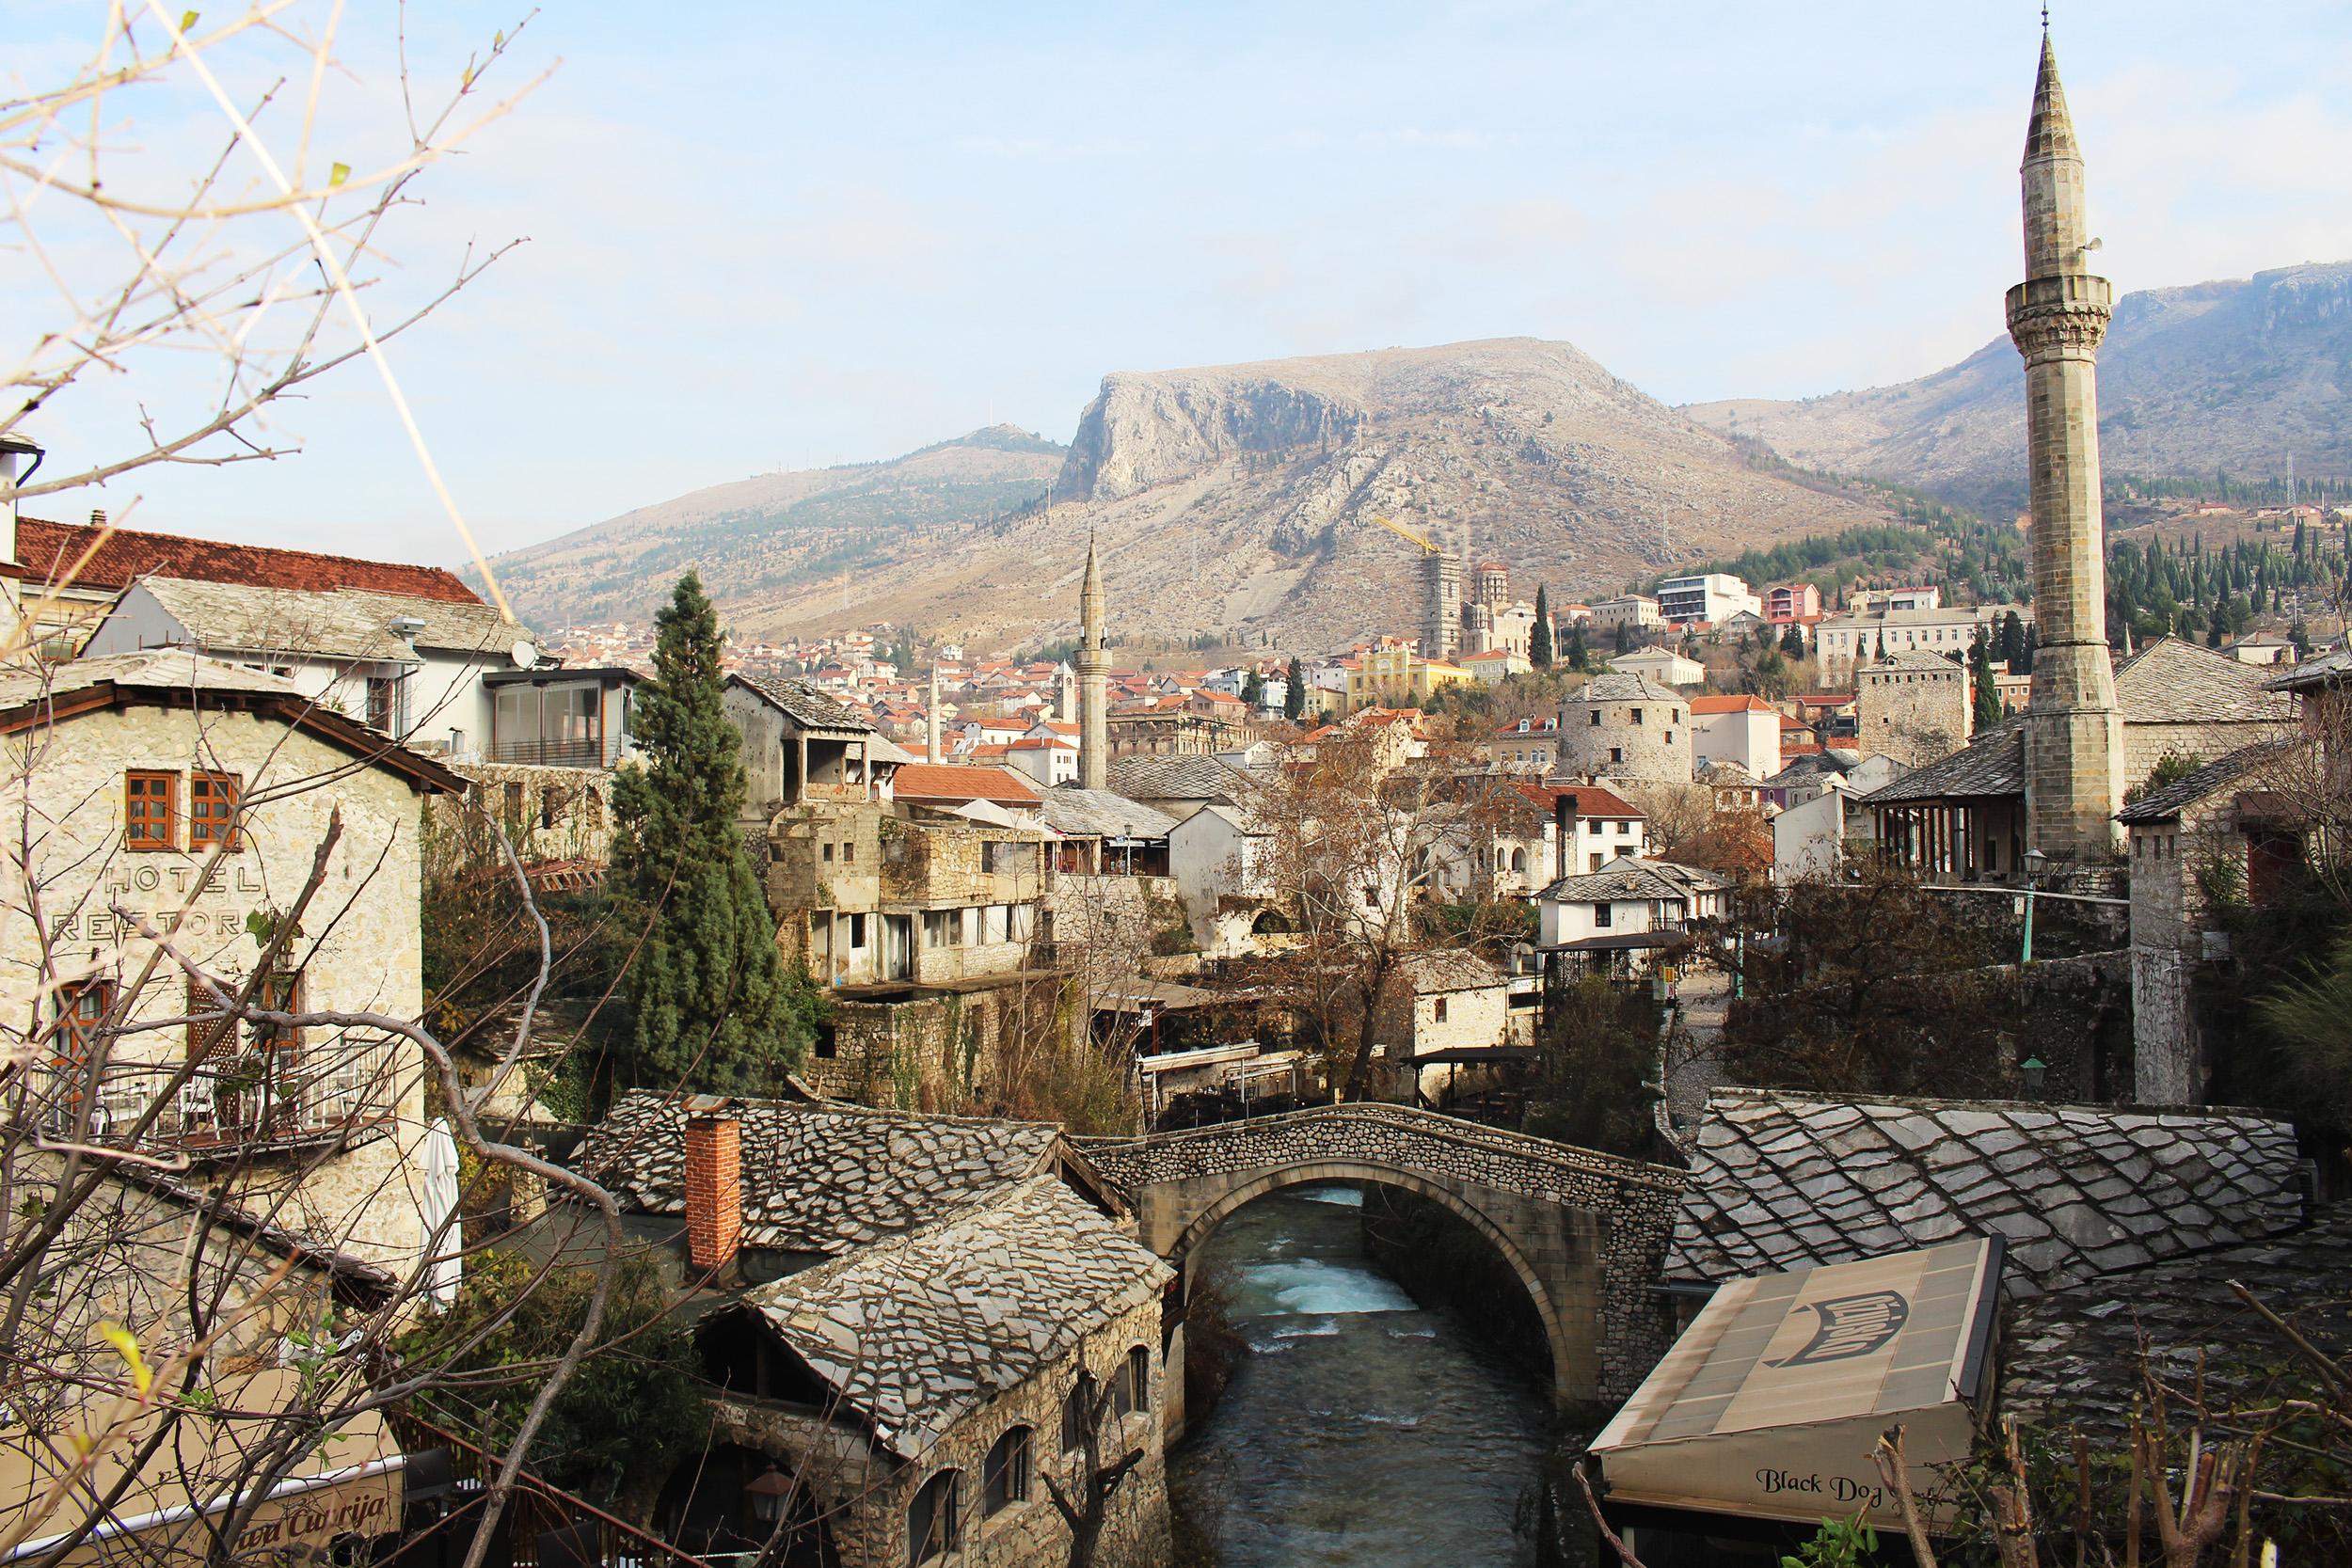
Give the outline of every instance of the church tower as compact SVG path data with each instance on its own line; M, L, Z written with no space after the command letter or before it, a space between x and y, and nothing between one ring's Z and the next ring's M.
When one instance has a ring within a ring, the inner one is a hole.
M2108 860L2118 846L2123 749L2105 623L2104 528L2096 402L2096 353L2113 312L2111 284L2088 271L2089 238L2084 166L2046 27L2021 176L2027 280L2007 292L2010 334L2025 361L2031 517L2030 548L2037 644L2026 725L2027 846L2062 863Z
M1081 640L1075 661L1079 685L1080 735L1079 784L1086 789L1107 789L1106 680L1108 662L1105 642L1105 602L1095 543L1090 534L1081 594Z

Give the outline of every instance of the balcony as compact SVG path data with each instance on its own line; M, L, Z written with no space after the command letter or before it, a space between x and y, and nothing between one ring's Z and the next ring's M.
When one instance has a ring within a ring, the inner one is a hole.
M275 1148L346 1143L389 1128L396 1113L399 1087L395 1041L388 1038L347 1039L305 1052L250 1051L193 1071L148 1130L147 1143L183 1151L196 1161ZM156 1096L167 1090L178 1064L109 1063L99 1087L89 1132L94 1142L121 1142L138 1123ZM71 1133L81 1091L80 1085L54 1072L42 1123L53 1136Z
M596 769L604 765L604 744L598 737L566 738L533 736L511 736L495 734L487 754L490 763Z

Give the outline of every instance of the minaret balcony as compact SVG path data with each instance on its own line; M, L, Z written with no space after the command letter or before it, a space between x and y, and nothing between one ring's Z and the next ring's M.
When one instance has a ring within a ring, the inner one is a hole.
M2109 279L2088 274L2069 273L2037 278L2010 287L2006 295L2007 314L2012 319L2026 311L2090 309L2106 315L2112 312L2113 290Z

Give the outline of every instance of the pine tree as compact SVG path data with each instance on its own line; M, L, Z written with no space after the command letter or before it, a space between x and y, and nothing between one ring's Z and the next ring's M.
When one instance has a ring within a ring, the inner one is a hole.
M1246 677L1240 694L1241 700L1253 710L1262 705L1264 693L1264 682L1263 676L1253 669Z
M1780 650L1783 657L1792 662L1801 661L1805 656L1805 646L1803 629L1799 624L1793 621L1785 627L1780 640Z
M1286 720L1295 724L1305 712L1306 684L1300 660L1294 655L1289 663L1286 677L1286 689L1283 705L1283 713Z
M1536 670L1549 670L1554 661L1554 639L1549 610L1547 586L1539 585L1534 607L1534 623L1531 642L1530 661Z
M626 1084L711 1091L759 1091L771 1088L803 1055L821 1000L803 974L787 974L778 953L776 925L738 821L746 787L738 735L723 712L720 626L696 575L690 572L657 616L656 679L638 691L632 727L644 761L615 775L612 876L627 941L644 936L622 983L630 1014L620 1072Z
M1591 657L1584 626L1581 622L1572 623L1569 633L1565 659L1569 667L1576 670L1583 670L1590 666Z
M2005 715L2005 708L1994 677L1990 641L1979 626L1971 651L1971 672L1974 700L1974 726L1980 731L2000 722Z

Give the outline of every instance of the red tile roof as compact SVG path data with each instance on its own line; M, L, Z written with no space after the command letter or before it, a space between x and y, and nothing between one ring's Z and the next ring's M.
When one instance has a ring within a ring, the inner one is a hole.
M219 583L311 591L359 590L457 603L482 603L473 590L446 568L405 564L119 529L78 571L76 585L118 593L138 577L154 575ZM51 582L72 569L101 534L98 528L22 518L18 525L18 552L29 582Z
M1604 787L1585 785L1561 786L1519 782L1515 786L1521 795L1549 814L1556 812L1556 801L1563 797L1573 799L1575 815L1581 817L1613 818L1644 818L1645 814Z
M1716 714L1747 711L1773 712L1772 705L1758 696L1748 695L1717 695L1693 697L1689 704L1692 714Z
M1041 805L1042 796L1021 776L1002 768L930 764L900 765L893 778L894 794L901 800L929 800L961 802L984 800L1002 804L1028 806Z

